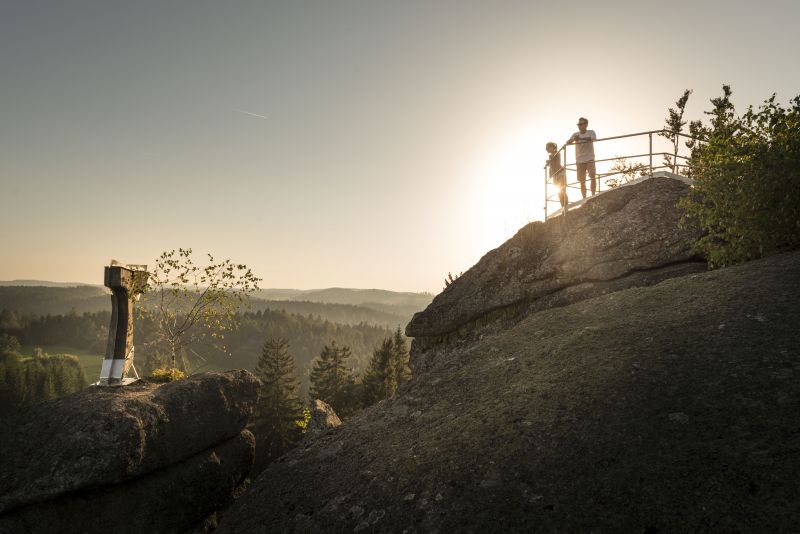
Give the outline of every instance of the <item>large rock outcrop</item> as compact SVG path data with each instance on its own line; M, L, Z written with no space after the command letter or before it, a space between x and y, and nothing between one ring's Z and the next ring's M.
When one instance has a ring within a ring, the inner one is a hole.
M291 452L263 472L248 492L221 516L221 533L321 532L753 532L790 532L800 523L796 500L800 492L800 335L800 253L796 252L725 269L666 280L654 286L629 289L531 314L508 329L441 351L426 372L415 375L396 398L379 403L333 430Z
M791 531L800 521L795 502L800 486L798 415L800 407L800 252L711 272L691 251L689 234L679 229L676 203L688 187L671 179L654 179L595 197L567 217L528 226L460 277L409 323L414 376L394 398L380 403L285 455L261 474L249 492L222 515L220 532L741 532Z
M591 198L580 208L546 222L532 222L504 244L488 253L474 266L455 280L423 311L416 314L406 328L406 334L423 344L429 340L438 341L444 336L461 334L485 323L522 316L535 311L571 303L628 287L651 285L668 278L706 270L706 264L691 249L692 232L679 229L680 210L675 205L690 187L685 183L671 178L654 178Z
M258 396L259 381L246 370L223 373L209 373L162 385L143 381L126 387L95 387L33 407L13 417L0 421L4 430L0 439L0 528L14 532L91 532L124 531L179 532L204 519L227 501L249 472L253 460L254 440L245 427Z

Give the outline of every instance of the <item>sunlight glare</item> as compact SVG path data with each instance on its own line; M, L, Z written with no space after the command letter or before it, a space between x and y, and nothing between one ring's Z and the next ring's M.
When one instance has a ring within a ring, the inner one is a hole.
M543 168L545 156L543 137L542 133L548 130L541 125L528 129L502 139L497 145L487 152L486 156L476 167L475 185L474 189L476 212L476 235L480 236L480 246L492 248L497 247L513 235L522 227L530 222L543 219Z

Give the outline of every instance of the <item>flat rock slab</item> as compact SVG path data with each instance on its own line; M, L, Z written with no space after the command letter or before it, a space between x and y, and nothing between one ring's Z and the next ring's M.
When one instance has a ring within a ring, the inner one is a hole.
M8 514L0 515L0 534L78 534L124 532L157 533L161 534L186 532L230 500L250 470L254 458L255 441L251 433L245 430L235 437L179 463L123 483L73 493L63 497L19 508Z
M0 422L3 428L0 438L0 514L21 506L78 491L122 482L183 461L205 450L236 437L245 426L258 397L259 381L247 370L196 375L186 380L163 384L142 381L126 387L90 387L78 393L40 404Z
M694 234L679 228L681 212L675 205L688 191L689 185L670 178L652 178L637 184L604 193L590 199L579 209L544 222L534 222L524 227L504 244L488 253L474 266L451 283L425 310L414 315L406 330L406 335L417 338L443 336L492 313L512 306L537 308L535 300L548 298L563 305L602 294L605 282L617 281L617 289L627 286L621 280L638 273L666 269L665 273L686 274L687 269L673 269L678 264L692 264L694 271L705 270L705 263L694 253L690 244ZM661 281L662 276L631 276L629 287L641 285L648 281ZM594 292L585 288L596 284ZM583 290L569 292L578 285Z

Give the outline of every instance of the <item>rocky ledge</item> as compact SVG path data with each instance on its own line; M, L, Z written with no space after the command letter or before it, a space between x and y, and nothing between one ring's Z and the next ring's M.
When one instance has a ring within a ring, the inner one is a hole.
M126 387L91 387L73 395L47 402L0 422L0 532L107 532L111 531L182 532L199 524L232 498L253 464L254 437L244 429L258 396L259 381L247 370L197 375L185 380L164 384L142 381Z
M695 236L692 232L678 228L681 213L675 204L689 191L686 183L670 178L654 178L590 198L581 208L547 221L528 224L504 244L486 254L478 263L455 280L423 311L416 314L406 328L406 335L415 338L416 351L412 358L412 366L417 373L428 365L421 353L428 347L455 338L492 322L519 318L537 311L569 304L621 289L651 285L666 279L707 270L706 262L693 251L690 243Z

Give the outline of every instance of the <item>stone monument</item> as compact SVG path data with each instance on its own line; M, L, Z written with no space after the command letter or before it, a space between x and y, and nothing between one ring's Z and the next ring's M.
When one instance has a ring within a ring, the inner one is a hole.
M133 334L133 309L134 303L144 290L148 276L145 265L121 265L117 262L112 260L111 265L105 267L104 278L104 285L112 290L112 310L108 340L99 380L95 385L125 385L140 379L133 364L134 355ZM134 378L128 378L127 373L132 370Z

